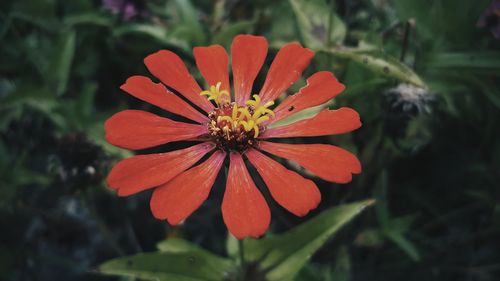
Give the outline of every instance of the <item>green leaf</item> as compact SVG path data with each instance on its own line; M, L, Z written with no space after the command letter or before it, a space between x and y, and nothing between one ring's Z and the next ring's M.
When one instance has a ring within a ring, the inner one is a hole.
M232 235L229 233L228 233L226 241L226 252L229 257L235 259L238 257L238 250L239 252L238 243L239 243L237 239Z
M373 89L381 88L384 84L388 84L387 83L386 79L380 78L371 78L373 79L369 79L362 81L364 82L359 82L350 84L345 80L342 82L350 86L346 88L342 94L344 98L349 97L351 98L363 96L365 99L369 94L373 94L373 92L378 93Z
M195 45L202 45L206 42L206 37L201 25L199 16L197 11L189 0L175 0L176 7L177 7L181 22L180 27L185 27L182 30L182 34L190 41Z
M42 113L56 125L61 128L65 127L67 120L55 111L59 107L57 98L52 94L52 92L40 85L27 83L17 88L8 95L0 99L0 110L13 110L13 117L17 114L14 112L26 106ZM7 112L3 118L9 118ZM0 125L6 125L1 123L0 123Z
M477 24L478 18L491 1L490 0L464 1L460 2L460 9L457 9L457 0L442 0L438 1L432 0L406 0L404 1L391 1L391 5L399 18L403 21L410 19L414 20L416 23L419 41L428 41L438 48L448 48L457 50L475 48L480 44L478 39L482 39L482 33L478 31ZM471 45L471 41L478 44Z
M57 19L57 6L56 1L52 0L42 0L34 2L30 0L18 0L13 2L12 9L9 15L12 19L19 20L29 23L48 32L52 32L60 26Z
M343 281L341 280L332 279L332 269L328 266L322 266L315 264L311 263L307 263L301 270L297 275L294 280L297 281Z
M342 227L367 207L373 204L375 200L367 200L339 206L327 210L306 222L283 234L278 235L260 240L249 239L245 240L245 259L252 262L259 262L259 267L262 271L267 272L266 277L270 280L293 280L294 277L318 249Z
M374 195L378 203L375 207L375 211L377 216L378 221L382 227L388 226L390 218L387 199L388 187L388 174L386 169L383 169L379 175L379 183L374 190Z
M409 229L415 218L416 217L412 215L395 218L391 218L389 212L387 197L389 186L389 177L387 171L384 169L380 175L379 181L379 185L375 191L376 198L379 203L376 207L377 218L381 226L380 233L394 243L411 258L415 261L419 261L420 257L417 249L412 242L405 238L404 235Z
M404 216L393 218L391 218L388 223L388 227L386 227L391 229L391 231L395 231L400 233L404 233L410 230L411 225L413 224L416 218L416 215L406 215L408 216Z
M222 263L229 263L233 262L228 259L218 256L208 251L189 241L179 238L172 237L162 241L157 244L158 251L169 253L179 253L194 252L210 258L214 260L218 260Z
M419 261L420 260L420 256L417 249L413 244L413 243L404 237L402 233L393 231L389 232L385 232L384 234L394 243L401 249L411 258L415 261Z
M157 244L158 251L159 250L163 252L175 253L179 253L193 251L206 251L199 247L195 244L183 239L179 238L172 237L162 241Z
M253 29L255 22L254 20L250 20L246 21L239 21L235 23L230 24L222 28L214 37L212 41L215 44L220 44L224 46L229 46L235 36L239 34L246 33L251 33Z
M273 128L290 124L294 123L298 121L310 118L316 115L324 109L329 107L332 103L331 101L324 104L305 109L284 119L278 121L269 126L269 128Z
M96 116L93 116L94 104L95 93L96 93L98 87L96 83L89 82L84 85L80 91L80 95L76 98L76 104L75 108L78 113L80 121L85 120L85 121L89 120L93 120Z
M277 1L273 4L273 8L270 11L269 18L272 19L269 23L269 28L265 35L269 41L269 45L271 48L280 47L292 41L297 40L297 37L301 34L298 34L298 28L295 13L290 2L286 1Z
M87 13L83 14L80 14L68 16L64 19L64 26L88 25L105 26L103 27L110 26L111 26L113 22L113 18L108 15L109 14L93 13Z
M332 45L329 43L334 43L338 44L342 43L346 35L346 26L338 16L334 12L332 7L328 6L324 0L314 0L310 1L302 0L289 0L292 7L295 13L301 37L302 37L306 46L312 48L323 48Z
M410 230L410 227L414 220L416 216L411 215L390 219L382 228L382 234L394 243L412 259L415 261L420 261L420 256L418 250L411 241L407 239L404 235L406 233Z
M324 49L320 50L331 54L338 57L348 59L356 62L370 70L382 76L394 78L402 82L410 83L416 86L424 88L426 87L425 83L422 80L413 70L393 57L381 52L373 51L369 51L358 49L340 47L336 48Z
M472 75L470 75L463 78L462 77L462 81L466 82L467 81L474 85L475 86L480 90L479 92L483 94L491 103L499 109L500 109L500 97L498 89L496 85L493 81L491 81L488 79L479 79L479 78Z
M351 263L349 254L348 250L346 246L342 246L339 250L339 251L336 258L335 266L333 270L333 275L331 279L337 281L347 281L351 279L350 277L351 273Z
M47 77L50 87L55 90L56 95L62 95L66 90L67 85L74 56L75 52L75 46L76 32L73 30L68 30L70 31L63 32L60 41L56 47L54 51L54 56L47 72Z
M467 53L436 53L430 56L424 61L426 67L435 68L443 68L457 70L457 68L464 70L489 70L497 74L500 69L500 52L473 52Z
M106 274L125 276L130 276L143 279L150 280L166 281L170 280L183 281L195 281L210 280L217 281L224 280L228 273L232 270L233 266L232 262L217 256L203 252L195 251L190 252L176 253L154 252L156 253L144 253L131 256L114 259L106 262L99 266L99 271Z
M368 247L372 248L381 246L386 240L385 236L379 228L367 228L357 235L356 239L355 240L355 245L364 247Z
M116 37L120 37L125 35L134 34L145 35L150 37L156 40L160 43L170 46L172 45L180 48L186 51L190 50L189 46L183 41L170 34L169 35L164 27L147 24L130 24L113 29L113 35Z

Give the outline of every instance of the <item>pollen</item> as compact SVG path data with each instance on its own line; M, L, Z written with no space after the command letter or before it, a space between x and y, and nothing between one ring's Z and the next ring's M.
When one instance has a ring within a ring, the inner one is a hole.
M227 90L220 91L220 82L199 94L208 96L208 100L214 101L217 106L213 111L208 114L209 118L208 127L210 136L220 149L227 151L244 151L253 145L259 136L265 129L264 123L275 116L274 112L269 108L275 104L271 101L261 105L261 98L257 95L253 95L253 99L248 100L243 106L230 101L230 94Z

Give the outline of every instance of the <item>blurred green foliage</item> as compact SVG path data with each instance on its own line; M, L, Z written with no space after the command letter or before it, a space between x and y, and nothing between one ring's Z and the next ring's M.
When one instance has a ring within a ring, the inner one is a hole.
M191 268L188 252L195 251L202 259L216 255L230 257L234 255L223 224L219 210L224 184L222 176L218 179L208 201L180 227L173 227L154 219L149 212L148 191L129 198L118 198L106 188L103 179L113 162L132 154L105 143L102 125L105 119L123 108L138 108L166 115L156 108L121 93L119 87L130 75L147 73L142 61L145 56L160 49L171 49L180 55L199 81L203 81L196 70L191 50L196 45L221 44L228 49L234 36L241 33L259 34L267 37L271 47L266 65L257 79L256 90L261 85L272 57L284 43L297 41L315 51L316 56L302 79L289 89L290 94L304 85L306 76L320 70L332 71L347 88L329 107L348 106L358 110L364 127L350 135L300 140L307 142L333 142L356 152L363 164L363 172L347 185L336 185L315 179L324 196L320 207L304 219L289 214L270 200L273 217L269 241L297 225L304 226L332 206L374 197L378 203L329 239L308 250L288 265L282 275L276 268L257 267L252 280L291 278L297 273L296 280L497 280L500 275L500 189L500 92L500 44L488 30L496 26L478 27L478 20L491 1L417 0L281 0L275 1L209 0L127 0L102 2L98 0L8 0L0 2L0 226L0 275L2 280L120 280L113 277L96 274L97 266L107 260L133 254L140 256L161 255L163 265L180 255L188 258L186 267ZM171 254L151 253L166 237L176 237L171 244L160 244ZM134 13L130 16L121 3L132 5ZM287 259L279 253L263 260ZM300 238L293 238L288 244L300 247ZM231 263L223 257L209 262Z

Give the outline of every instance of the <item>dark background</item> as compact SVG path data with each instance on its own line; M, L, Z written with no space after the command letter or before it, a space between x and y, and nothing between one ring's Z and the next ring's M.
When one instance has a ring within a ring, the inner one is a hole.
M358 110L364 127L350 135L301 140L307 142L332 142L355 152L362 161L364 172L347 185L332 184L315 179L323 194L321 206L306 218L296 218L270 201L273 217L270 231L280 233L333 205L368 198L377 198L376 206L365 212L321 249L299 276L299 280L500 280L500 129L500 102L499 1L410 0L250 1L163 1L3 0L0 7L0 280L119 280L93 272L99 263L112 258L154 249L157 242L168 237L183 237L221 255L225 255L226 231L219 210L225 182L220 175L208 201L181 226L173 227L154 219L149 210L149 192L120 199L105 186L104 179L113 162L133 154L106 144L103 138L103 121L123 108L138 108L160 113L157 109L120 92L119 87L130 75L148 74L142 62L145 56L160 49L172 49L181 56L199 81L204 82L194 67L191 47L218 43L228 47L236 33L251 33L267 36L271 46L267 67L278 49L286 42L297 41L317 52L304 77L320 70L332 71L347 88L329 107L348 106ZM303 78L290 89L291 94L306 83ZM257 79L255 90L263 83L265 68ZM178 143L162 149L176 149Z

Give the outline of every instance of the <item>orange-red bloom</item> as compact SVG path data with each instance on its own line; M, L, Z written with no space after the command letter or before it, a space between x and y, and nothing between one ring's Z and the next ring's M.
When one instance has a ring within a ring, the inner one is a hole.
M361 173L361 164L353 154L336 146L324 144L288 144L268 141L268 139L341 134L355 130L361 126L360 118L356 111L349 108L334 110L325 109L314 117L283 126L272 127L273 123L308 108L323 104L342 92L345 88L332 73L324 71L317 72L307 79L307 84L298 93L288 96L273 110L274 101L298 80L314 55L312 51L296 43L286 44L277 54L271 65L263 86L258 95L251 93L254 81L264 62L269 47L265 37L239 34L234 40L231 47L233 80L233 97L231 93L228 69L229 58L224 48L218 45L193 48L197 66L210 88L202 90L179 57L171 51L162 50L146 57L144 61L149 71L163 83L154 83L148 77L131 76L121 88L135 97L190 120L194 123L178 122L140 110L126 110L116 114L105 122L106 138L109 143L126 149L143 149L175 141L196 140L201 143L184 149L163 153L133 156L118 163L111 171L107 179L108 186L117 190L119 196L127 196L148 189L155 188L151 200L151 210L156 218L165 219L172 224L180 223L200 206L206 199L225 160L229 156L227 183L222 205L222 214L229 231L238 239L261 236L268 228L270 221L270 212L267 203L248 172L244 158L256 168L276 202L295 215L304 216L319 204L321 195L314 182L285 167L271 158L270 154L294 161L317 176L327 181L338 183L350 182L353 174ZM199 111L170 90L174 90L203 111ZM193 167L205 154L210 154L207 160Z

